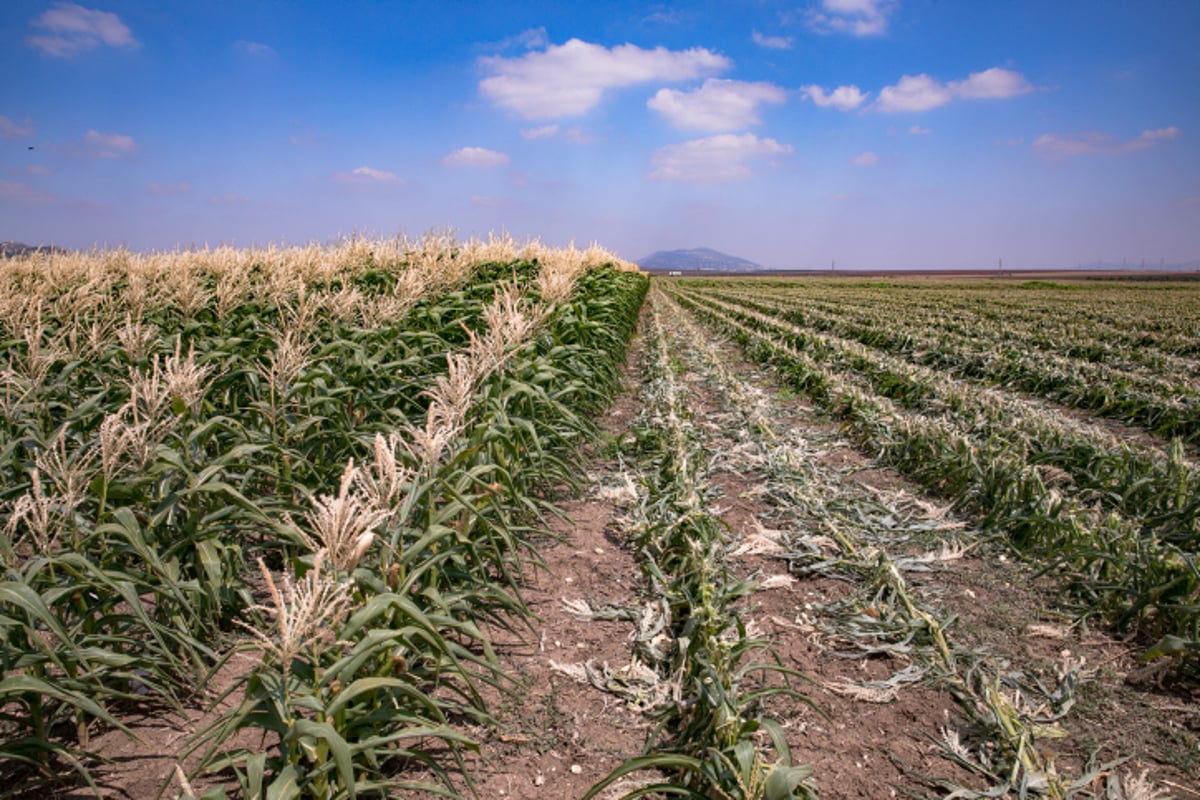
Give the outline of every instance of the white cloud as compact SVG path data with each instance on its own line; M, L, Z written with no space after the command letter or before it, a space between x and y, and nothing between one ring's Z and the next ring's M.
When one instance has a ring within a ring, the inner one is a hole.
M1034 88L1021 74L1000 68L994 67L977 73L973 73L963 80L943 84L927 74L902 76L896 85L883 88L873 107L885 113L916 112L930 110L947 104L956 99L1003 99L1031 92Z
M1095 131L1063 133L1050 133L1039 136L1032 144L1033 149L1045 158L1058 159L1087 154L1120 154L1148 149L1155 146L1160 141L1172 140L1179 137L1182 132L1176 127L1170 127L1144 131L1133 139L1121 141L1106 133Z
M923 127L915 124L908 129L908 133L911 135L927 135L931 133L931 129Z
M856 166L870 166L878 163L879 159L878 155L875 152L867 151L856 156L852 159L852 163Z
M442 160L443 164L449 166L488 167L495 167L507 164L510 160L506 154L485 148L479 147L462 147L446 155Z
M1023 76L1018 73L996 67L977 73L972 73L966 80L949 83L949 88L955 97L978 99L1003 99L1031 92L1033 88Z
M134 139L130 135L115 133L104 133L93 130L89 130L85 136L70 145L66 150L71 154L90 158L115 159L130 156L137 151L138 147Z
M894 13L897 3L893 0L822 0L820 9L811 9L808 14L808 25L816 32L825 34L832 33L842 33L858 36L868 36L881 35L887 32L890 17Z
M702 48L674 52L661 47L649 51L630 44L609 48L572 39L562 45L551 45L544 50L513 58L485 57L480 62L489 75L479 83L480 94L498 107L509 109L528 119L543 119L582 115L600 103L606 91L656 80L669 82L687 80L717 73L731 67L730 59Z
M951 101L952 95L947 87L925 74L914 76L903 75L895 86L888 86L881 90L874 107L885 112L924 111L944 105Z
M754 174L745 162L752 159L792 153L794 148L770 138L760 139L750 133L737 134L723 134L666 146L655 151L650 157L654 168L649 177L654 180L696 182L726 182L750 177Z
M865 101L870 93L864 93L855 85L837 87L830 93L826 93L822 87L815 85L809 85L801 88L802 95L810 99L817 105L821 107L832 107L842 111L848 111L858 107Z
M134 39L130 30L116 14L87 8L68 2L57 2L53 7L31 21L32 26L46 33L27 36L27 43L52 56L68 58L102 45L114 47L136 47L140 44Z
M794 39L790 37L765 35L754 29L752 33L752 39L755 44L766 49L773 49L788 50L792 48Z
M352 170L335 173L334 180L339 183L351 185L399 185L404 183L404 179L394 173L365 166L361 166Z
M687 130L714 131L735 130L762 123L756 112L760 103L780 104L786 102L786 92L782 88L766 82L753 83L710 78L700 88L687 92L670 89L661 89L647 103L647 107L665 116L674 127Z
M253 57L266 58L272 58L277 56L276 50L270 46L266 44L258 42L243 40L238 40L234 42L234 48L242 53Z
M25 138L33 136L34 132L34 127L30 118L27 116L23 122L19 124L4 116L0 116L0 138L7 139Z

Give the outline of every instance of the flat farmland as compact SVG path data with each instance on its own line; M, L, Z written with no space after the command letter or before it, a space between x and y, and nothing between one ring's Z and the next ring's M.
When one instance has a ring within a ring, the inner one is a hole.
M3 545L4 688L0 768L24 796L319 797L369 796L819 798L933 797L1194 798L1200 778L1200 705L1196 703L1200 404L1200 286L1164 282L881 278L854 280L647 279L607 253L437 239L418 243L352 242L331 251L199 254L162 265L119 253L75 263L6 262Z

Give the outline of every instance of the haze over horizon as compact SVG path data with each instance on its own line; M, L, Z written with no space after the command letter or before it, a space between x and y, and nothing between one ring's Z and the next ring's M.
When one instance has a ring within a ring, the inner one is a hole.
M454 227L463 237L501 231L558 245L596 241L629 259L680 248L708 247L774 268L836 265L840 268L1073 266L1090 263L1191 262L1200 252L1200 2L954 2L926 0L807 0L791 3L611 3L583 8L570 4L227 2L192 4L138 0L75 3L10 0L0 14L0 239L78 248L104 245L159 250L198 245L325 241L354 232L382 236Z

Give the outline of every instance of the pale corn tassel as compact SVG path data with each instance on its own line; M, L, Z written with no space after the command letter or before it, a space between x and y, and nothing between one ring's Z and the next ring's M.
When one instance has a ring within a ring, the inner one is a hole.
M66 434L60 434L49 447L38 452L35 457L36 466L53 482L57 499L61 505L64 519L71 519L76 509L82 504L89 494L89 486L98 471L95 467L97 454L95 446L89 446L73 454L67 452Z
M275 350L270 354L268 364L259 366L257 371L266 381L277 399L286 398L295 382L308 366L311 347L305 340L302 333L292 328L285 332L276 330L271 332L277 343Z
M326 553L334 570L341 574L350 574L375 539L374 530L387 515L386 511L376 507L366 495L353 490L359 481L360 472L351 460L344 471L337 496L321 495L312 499L313 510L306 513L305 518L312 535L301 530L300 535L312 551Z
M127 314L125 325L117 330L117 337L131 362L140 361L148 355L156 342L159 334L157 326L133 321L133 314Z
M372 462L366 469L360 470L356 478L357 485L370 501L373 508L385 514L384 523L390 525L398 522L397 516L408 493L415 475L414 471L403 464L397 456L397 448L405 445L401 436L395 431L385 437L380 432L375 435Z
M260 647L277 660L285 681L290 674L292 662L308 648L320 642L332 643L335 639L335 631L352 609L351 582L340 582L324 572L325 551L318 551L312 568L298 581L291 572L284 573L281 586L277 585L261 558L257 562L271 599L271 606L255 605L250 610L265 612L274 619L272 629L266 631L242 621L237 622L249 632Z
M55 502L44 494L40 472L36 467L30 470L31 489L13 503L12 512L4 530L6 535L14 537L23 520L31 534L36 552L45 555L51 554L61 529L59 514L55 513Z
M187 357L181 357L181 340L177 340L174 355L167 358L163 376L168 397L172 403L179 401L194 415L199 411L200 404L207 389L206 379L213 369L208 366L202 367L195 364L194 344L190 345Z

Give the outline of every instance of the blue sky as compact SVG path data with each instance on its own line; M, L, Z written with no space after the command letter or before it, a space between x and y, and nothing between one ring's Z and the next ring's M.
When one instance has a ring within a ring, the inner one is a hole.
M190 245L325 241L356 232L379 237L453 227L461 236L501 231L558 245L596 241L632 260L661 249L708 246L774 267L843 267L1070 266L1088 262L1171 263L1200 257L1200 2L1081 0L810 0L734 3L178 2L174 0L90 0L80 3L7 0L0 16L0 238L84 248L99 245L161 250Z

